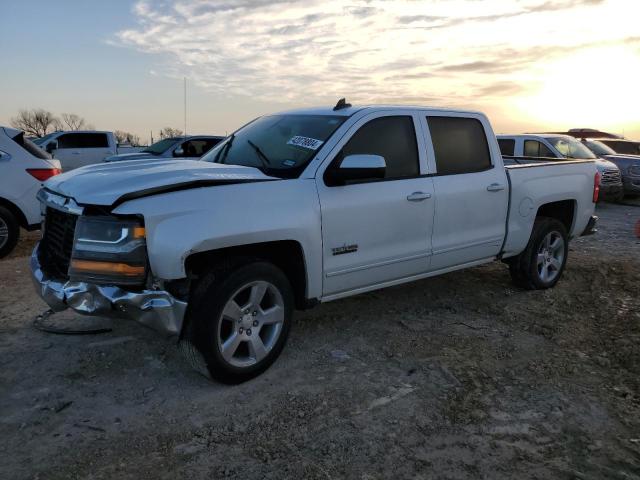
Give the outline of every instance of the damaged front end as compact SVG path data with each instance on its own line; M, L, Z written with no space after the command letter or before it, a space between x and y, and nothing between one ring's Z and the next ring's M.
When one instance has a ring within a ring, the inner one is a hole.
M71 199L43 190L39 196L43 206L45 217L42 240L35 248L31 257L32 278L39 295L55 312L70 308L81 314L102 316L135 320L158 331L170 335L180 335L187 303L176 298L167 291L155 288L157 282L152 282L147 260L145 230L142 219L107 215L88 215Z

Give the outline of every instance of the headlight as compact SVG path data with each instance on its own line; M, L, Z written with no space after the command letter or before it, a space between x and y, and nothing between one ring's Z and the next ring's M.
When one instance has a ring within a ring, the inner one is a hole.
M97 283L137 285L145 282L147 271L147 262L145 228L138 219L122 219L114 217L82 216L78 219L76 226L73 251L69 271L69 275L72 280Z
M640 164L630 166L628 171L630 175L636 176L640 176Z

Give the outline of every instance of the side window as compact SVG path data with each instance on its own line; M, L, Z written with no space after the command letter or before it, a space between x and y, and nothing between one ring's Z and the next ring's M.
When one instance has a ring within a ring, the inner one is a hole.
M554 153L545 145L538 141L532 140L525 140L524 145L524 156L531 157L542 157L555 158Z
M63 149L94 148L104 148L108 147L108 140L106 134L98 133L67 133L58 137L58 148Z
M84 134L78 134L83 136L84 148L106 148L109 146L108 143L107 135L103 133L86 133Z
M74 133L68 133L62 135L57 138L58 144L58 149L64 149L83 148L82 139L82 135Z
M502 156L503 155L510 156L514 156L515 148L515 140L511 139L498 139L498 141Z
M427 119L434 150L438 175L462 174L482 171L492 168L488 144L483 126L479 120L470 118L454 117L427 117Z
M185 152L183 156L188 157L200 157L206 153L220 141L213 139L194 139L183 143L182 148Z
M413 118L409 116L388 116L372 120L361 127L353 136L343 148L341 152L341 158L356 154L370 154L382 156L386 162L386 169L385 178L392 179L419 176L419 159Z

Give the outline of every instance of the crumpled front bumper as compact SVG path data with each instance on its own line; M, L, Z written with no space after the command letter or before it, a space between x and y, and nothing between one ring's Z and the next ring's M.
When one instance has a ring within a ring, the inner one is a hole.
M30 263L34 285L41 298L56 312L69 308L81 314L134 320L167 335L180 335L186 310L187 303L178 300L166 291L156 290L146 290L135 292L126 291L116 286L99 285L80 282L60 280L48 278L41 268L38 256L38 244L31 255Z

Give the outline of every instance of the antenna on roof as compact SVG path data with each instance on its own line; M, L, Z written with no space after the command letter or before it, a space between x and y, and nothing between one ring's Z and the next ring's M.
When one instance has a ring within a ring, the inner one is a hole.
M341 98L337 103L333 109L335 111L351 107L351 104L347 103L345 98Z

